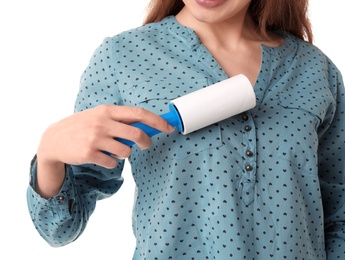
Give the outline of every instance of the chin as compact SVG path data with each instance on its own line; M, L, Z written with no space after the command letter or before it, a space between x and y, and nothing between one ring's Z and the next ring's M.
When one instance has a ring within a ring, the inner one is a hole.
M207 13L198 13L193 15L193 17L196 21L208 24L214 24L219 23L225 20L227 19L223 19L222 16L219 15L219 12L216 14L213 13L211 15L210 12L205 12Z

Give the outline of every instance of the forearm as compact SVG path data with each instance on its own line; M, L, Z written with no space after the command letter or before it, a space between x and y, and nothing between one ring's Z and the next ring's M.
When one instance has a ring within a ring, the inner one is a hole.
M59 192L65 178L65 164L60 162L52 163L47 162L42 159L37 155L37 171L36 192L44 198L48 199L49 198L57 195Z

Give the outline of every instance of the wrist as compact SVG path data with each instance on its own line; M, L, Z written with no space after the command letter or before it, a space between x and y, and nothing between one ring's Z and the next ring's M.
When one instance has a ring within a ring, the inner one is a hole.
M36 192L46 199L57 195L59 192L65 178L65 165L63 162L53 161L49 161L42 158L37 153L37 169L36 188Z

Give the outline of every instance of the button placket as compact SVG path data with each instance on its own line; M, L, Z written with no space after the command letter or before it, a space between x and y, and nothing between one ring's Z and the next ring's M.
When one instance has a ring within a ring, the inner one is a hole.
M244 149L243 174L241 180L241 193L243 201L246 205L248 205L253 202L254 198L254 193L256 174L256 158L255 154L256 148L255 150L256 144L256 134L253 120L250 114L246 113L242 113L242 118L244 126L243 138L243 142L246 146L245 151Z

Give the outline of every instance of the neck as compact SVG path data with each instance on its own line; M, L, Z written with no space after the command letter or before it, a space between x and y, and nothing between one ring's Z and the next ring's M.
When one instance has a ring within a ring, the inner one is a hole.
M259 40L260 37L256 31L254 23L251 17L247 12L247 8L228 19L219 21L210 19L198 19L192 16L187 9L188 8L183 8L176 16L176 18L181 24L194 30L203 44L207 46L212 46L212 48L226 48L235 49L242 44L247 41Z

